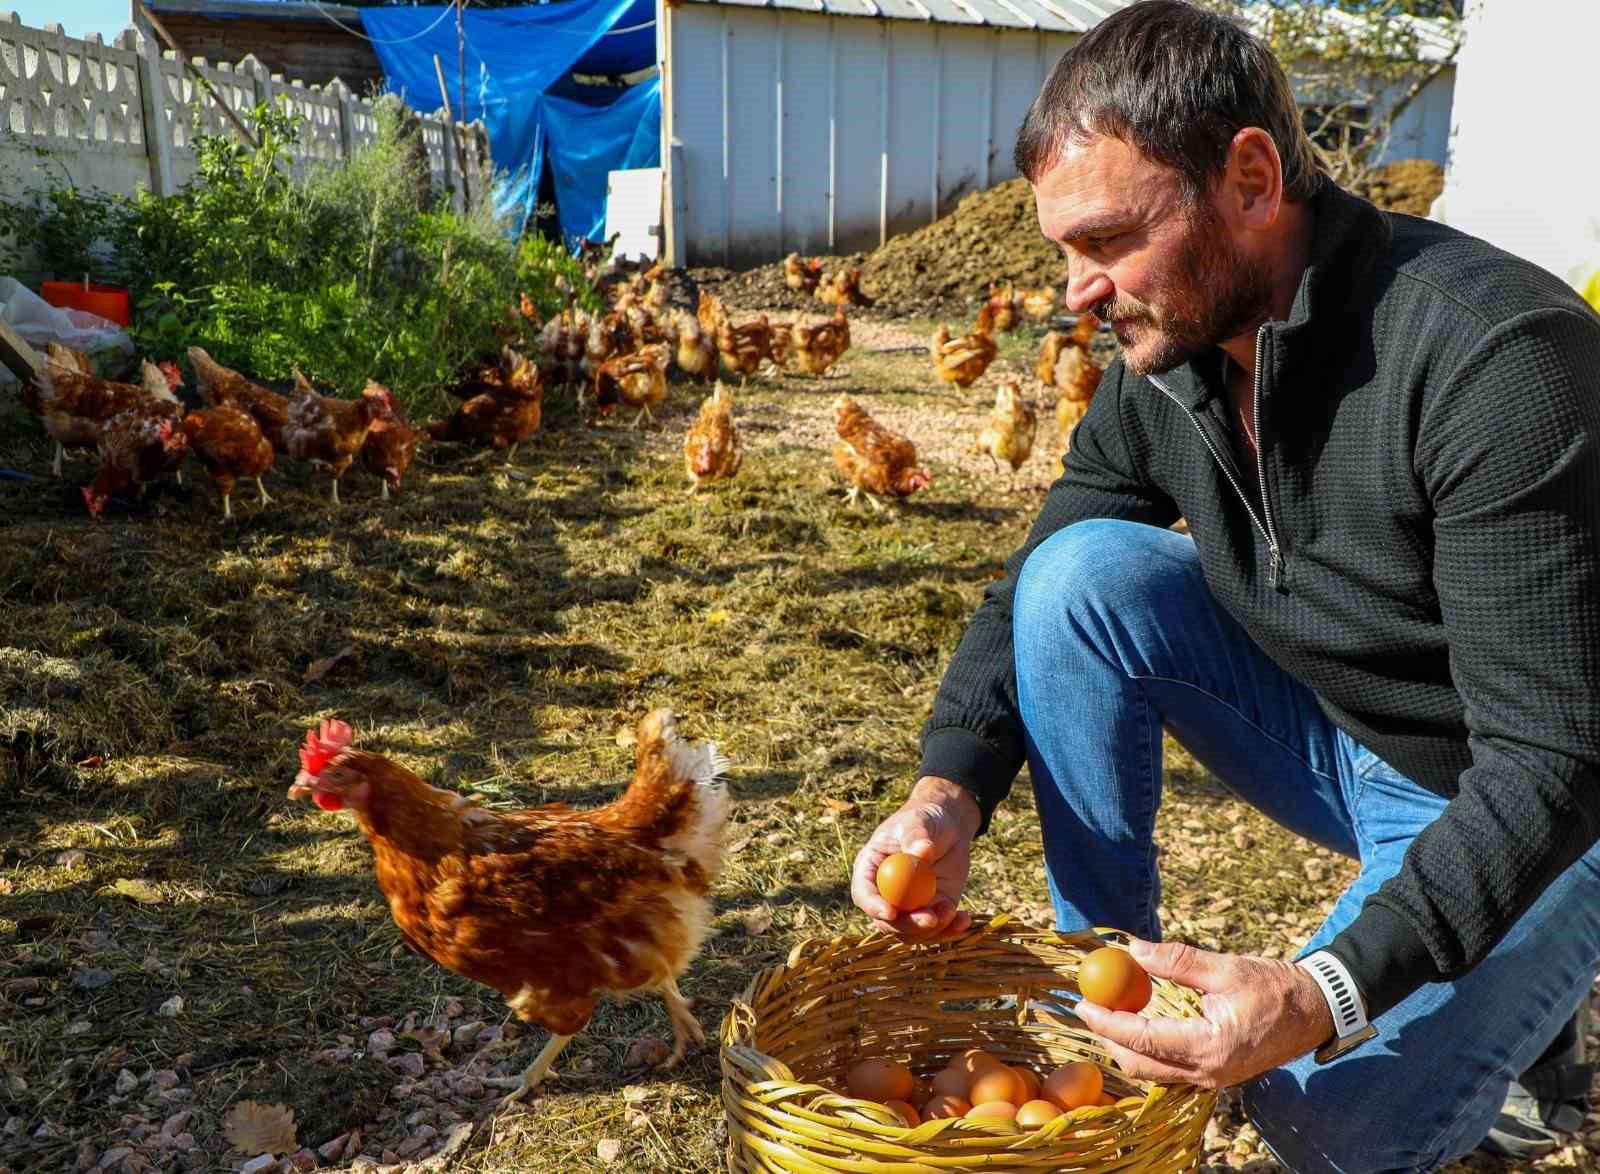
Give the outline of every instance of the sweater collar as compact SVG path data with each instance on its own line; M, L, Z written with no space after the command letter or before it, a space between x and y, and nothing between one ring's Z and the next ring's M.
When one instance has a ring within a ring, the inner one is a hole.
M1312 199L1313 235L1306 268L1302 274L1288 318L1266 324L1274 342L1272 367L1277 374L1347 344L1343 336L1362 301L1361 296L1389 243L1390 230L1387 218L1372 204L1349 193L1325 178ZM1197 359L1153 378L1187 407L1196 409L1212 395L1222 394L1220 352L1215 347Z

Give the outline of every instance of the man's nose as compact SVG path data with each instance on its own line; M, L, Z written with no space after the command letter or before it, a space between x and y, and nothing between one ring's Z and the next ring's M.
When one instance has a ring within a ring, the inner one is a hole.
M1102 269L1079 265L1072 265L1069 261L1069 278L1064 300L1067 309L1076 314L1080 314L1113 296L1115 287Z

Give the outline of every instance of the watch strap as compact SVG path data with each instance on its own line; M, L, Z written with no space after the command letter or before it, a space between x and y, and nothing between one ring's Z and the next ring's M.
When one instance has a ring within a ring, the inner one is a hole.
M1315 1059L1320 1064L1327 1063L1376 1035L1376 1029L1369 1023L1359 989L1343 962L1329 951L1319 950L1299 960L1297 964L1314 978L1322 992L1334 1021L1334 1036L1315 1051Z

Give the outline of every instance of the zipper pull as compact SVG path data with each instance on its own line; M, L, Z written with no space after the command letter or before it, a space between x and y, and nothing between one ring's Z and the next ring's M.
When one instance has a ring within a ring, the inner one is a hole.
M1280 549L1275 545L1271 547L1269 563L1269 587L1276 591L1284 590L1281 580L1283 561Z

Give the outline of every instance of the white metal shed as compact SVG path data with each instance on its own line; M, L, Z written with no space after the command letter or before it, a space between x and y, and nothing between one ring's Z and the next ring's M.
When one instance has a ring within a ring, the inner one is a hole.
M839 253L871 248L947 213L962 195L1016 175L1011 159L1015 131L1052 65L1080 34L1133 0L660 0L657 28L663 79L664 244L671 264L749 266L790 253Z

